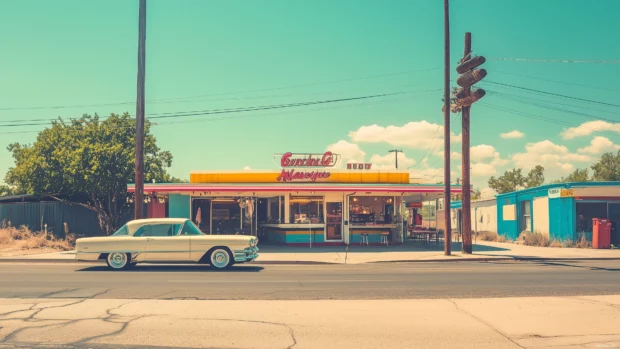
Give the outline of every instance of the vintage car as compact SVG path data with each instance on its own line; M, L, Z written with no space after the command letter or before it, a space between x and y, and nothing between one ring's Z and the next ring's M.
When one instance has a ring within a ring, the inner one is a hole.
M188 262L210 264L213 268L220 269L228 268L234 264L254 261L258 256L258 238L252 236L234 235L205 235L191 220L174 218L163 218L159 219L143 219L130 221L112 235L105 237L97 237L81 238L76 241L76 261L90 261L105 260L110 268L116 270L130 268L141 262L190 263Z

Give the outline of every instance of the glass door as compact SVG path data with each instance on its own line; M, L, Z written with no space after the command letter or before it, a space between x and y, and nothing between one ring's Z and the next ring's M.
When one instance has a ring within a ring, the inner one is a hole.
M342 230L342 214L343 202L326 202L326 232L325 241L342 241L343 237Z

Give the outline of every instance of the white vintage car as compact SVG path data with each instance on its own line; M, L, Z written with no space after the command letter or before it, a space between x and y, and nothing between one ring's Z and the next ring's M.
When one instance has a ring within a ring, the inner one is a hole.
M105 260L110 268L115 270L133 267L140 262L163 262L186 263L190 262L210 264L213 268L220 269L228 268L234 264L254 261L258 256L258 239L252 236L226 235L205 235L190 219L163 218L159 219L148 219L134 220L127 223L111 236L82 238L76 240L76 261L90 261Z

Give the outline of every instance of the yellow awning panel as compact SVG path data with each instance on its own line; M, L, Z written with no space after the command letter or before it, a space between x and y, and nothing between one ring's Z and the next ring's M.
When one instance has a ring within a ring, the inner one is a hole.
M364 183L373 184L409 184L409 173L400 171L359 171L351 170L353 171L331 172L328 178L318 178L313 182L310 180L295 180L283 182L279 178L281 175L281 171L254 171L232 172L194 172L190 173L190 183L294 183L337 183L360 184Z

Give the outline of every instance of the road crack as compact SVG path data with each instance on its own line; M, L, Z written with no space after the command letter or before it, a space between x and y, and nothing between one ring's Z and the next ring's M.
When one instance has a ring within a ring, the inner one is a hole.
M62 293L71 292L79 290L79 288L75 288L71 289L64 289L57 291L46 293L42 295L39 296L39 298L47 298L53 295L59 294Z
M446 299L447 301L452 303L456 309L456 310L465 314L481 323L485 325L497 333L517 346L521 348L525 349L525 347L521 345L511 338L509 336L498 329L491 324L476 316L463 309L461 309L455 301L451 299Z

